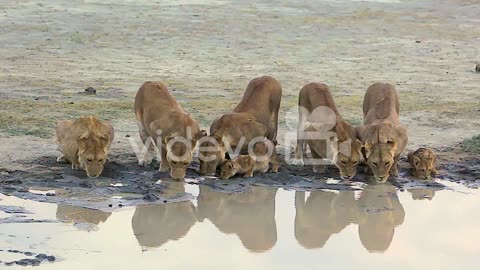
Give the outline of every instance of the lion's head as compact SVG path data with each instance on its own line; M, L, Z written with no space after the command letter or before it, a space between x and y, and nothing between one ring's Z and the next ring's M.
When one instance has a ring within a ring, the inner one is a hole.
M420 151L417 150L416 152L409 156L409 160L412 167L412 173L414 177L425 180L430 179L431 175L435 170L435 157L434 153L430 150L426 149L419 149Z
M238 170L237 166L234 161L230 160L225 160L221 165L220 179L228 179L233 176L238 172Z
M84 134L77 139L77 144L79 149L78 154L78 159L81 166L86 172L89 177L94 178L98 177L102 173L108 154L109 138L107 134L98 136L94 135Z
M193 159L193 155L195 144L193 140L185 138L174 133L165 137L164 142L166 146L166 158L170 168L170 176L175 180L181 180L185 178L187 168Z
M372 171L375 178L379 183L384 183L387 181L390 174L390 171L394 163L394 157L396 152L397 146L396 142L392 141L388 141L387 143L379 143L373 144L368 141L365 144L365 148L367 164Z
M335 142L332 144L334 152L334 156L333 159L335 166L339 169L340 173L342 179L346 180L350 180L356 175L357 171L357 166L363 158L361 151L362 147L362 144L360 140L357 139L353 141L351 140L343 142L349 144L350 148L344 147L347 149L343 150L342 143L339 142ZM350 151L344 151L348 150Z

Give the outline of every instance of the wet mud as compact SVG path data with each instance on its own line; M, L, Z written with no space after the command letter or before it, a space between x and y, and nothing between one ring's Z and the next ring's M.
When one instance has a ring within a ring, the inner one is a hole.
M54 156L45 156L30 160L20 161L25 170L9 170L5 168L0 168L0 192L4 194L37 201L77 206L106 211L110 211L127 206L134 206L140 204L161 204L188 201L194 199L193 194L180 190L172 195L172 185L176 182L172 180L167 173L158 172L158 163L145 168L138 166L136 157L132 154L112 155L106 166L102 176L96 179L89 179L83 171L73 171L69 165L57 163ZM310 166L298 166L283 164L279 173L257 173L251 178L236 176L228 180L221 180L214 176L203 176L198 174L198 162L194 161L187 170L187 174L184 183L209 187L214 191L225 193L238 193L246 191L251 186L264 186L299 191L335 190L342 191L362 190L366 184L375 184L374 180L363 174L365 166L359 166L357 175L353 181L346 183L339 180L337 168L328 165L326 174L314 174ZM470 188L480 188L480 160L477 156L463 152L459 147L451 147L447 149L437 149L439 160L439 175L429 181L422 181L416 180L411 177L408 163L403 158L400 163L400 173L398 177L388 180L400 191L418 188L434 190L447 189L444 185L434 182L438 179L462 184ZM13 213L22 214L23 209L4 208L0 206L0 210ZM16 221L29 222L28 219L17 218ZM1 220L0 222L11 222L11 220ZM284 159L280 153L280 161Z

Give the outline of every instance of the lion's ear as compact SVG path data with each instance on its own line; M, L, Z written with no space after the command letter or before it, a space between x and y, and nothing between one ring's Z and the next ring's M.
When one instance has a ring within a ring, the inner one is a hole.
M420 158L416 156L413 156L412 160L413 164L414 167L418 167L420 164Z
M389 149L392 155L395 155L397 148L397 143L394 141L387 141L387 143L389 147Z
M215 134L213 137L217 142L219 146L223 147L224 146L223 137L221 134Z
M100 140L103 145L107 145L109 141L109 136L106 134L105 134L101 136L100 139Z
M80 135L77 139L77 142L78 148L82 150L86 148L86 142L88 138L88 132L83 133L81 136Z
M173 139L177 136L177 133L173 132L174 133L171 133L165 137L164 136L164 141L165 145L168 145L169 141Z
M201 130L195 135L194 140L197 141L207 136L208 136L207 131L205 130Z

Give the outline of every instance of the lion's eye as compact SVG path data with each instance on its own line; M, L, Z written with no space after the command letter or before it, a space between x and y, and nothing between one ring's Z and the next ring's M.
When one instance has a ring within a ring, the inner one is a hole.
M90 159L87 159L88 162L92 162L94 160Z
M342 160L341 163L341 164L346 165L346 161Z
M388 162L385 162L385 166L388 166L390 163L390 161L386 161Z
M373 162L371 163L375 166L377 166L377 163Z
M104 162L104 159L100 159L99 162L102 163Z
M358 163L358 161L356 161L352 164L355 165L359 164Z
M188 162L184 162L183 164L184 166L188 166L190 164Z

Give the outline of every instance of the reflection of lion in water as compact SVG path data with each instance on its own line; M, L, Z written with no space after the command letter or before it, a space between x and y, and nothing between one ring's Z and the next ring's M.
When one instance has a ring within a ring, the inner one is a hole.
M105 212L98 210L85 208L81 207L66 205L58 205L57 209L56 214L57 219L70 221L77 222L84 222L93 224L97 225L104 222L111 216L111 212Z
M371 185L366 187L362 192L358 201L356 218L358 225L358 230L360 239L364 247L371 252L383 252L388 249L393 239L395 228L404 223L405 212L397 196L395 187L389 184L382 185Z
M228 194L211 191L208 187L200 186L200 194L198 200L198 220L203 221L206 217L222 232L228 234L232 233L237 235L246 249L255 252L262 252L270 250L275 244L277 240L277 232L275 220L275 202L276 188L260 187L256 187L252 186L247 192L243 193Z
M169 241L179 240L185 236L196 222L196 208L190 200L185 202L149 205L140 205L136 207L132 220L132 227L136 238L139 244L144 247L157 247L161 246ZM186 192L182 182L168 183L168 189L165 191L164 196L175 196L179 193Z
M343 192L337 193L326 191L312 191L305 202L305 192L296 192L295 197L295 207L296 211L295 220L295 238L302 246L309 249L318 248L322 248L333 234L341 232L347 226L354 221L355 198L353 192Z

